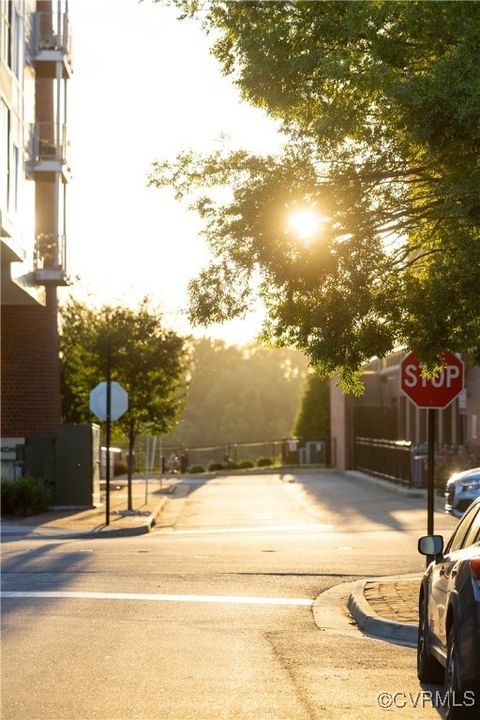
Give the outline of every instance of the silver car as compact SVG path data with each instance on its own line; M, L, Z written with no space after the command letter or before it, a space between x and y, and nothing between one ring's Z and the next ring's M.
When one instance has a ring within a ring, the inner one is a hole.
M444 682L443 700L446 720L478 719L480 715L480 498L478 498L465 513L444 549L442 536L431 535L420 538L418 547L420 552L432 559L423 577L419 595L419 627L417 653L417 674L420 681L427 683Z
M445 494L445 511L454 515L455 517L460 518L476 498L480 496L480 467L478 467L453 474L447 482Z

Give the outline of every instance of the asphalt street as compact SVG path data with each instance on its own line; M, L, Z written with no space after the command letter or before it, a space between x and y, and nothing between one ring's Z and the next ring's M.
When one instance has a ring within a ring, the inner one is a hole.
M426 516L423 499L402 497L364 481L329 472L217 477L180 483L152 533L130 538L61 539L6 537L3 547L3 591L16 594L2 600L2 717L6 720L214 720L218 719L301 720L348 720L438 718L442 715L422 692L441 688L419 686L415 673L415 651L407 648L364 637L352 624L341 601L336 609L344 631L315 622L312 607L315 598L330 587L367 577L421 572L425 561L416 552L418 535L425 534ZM456 521L444 514L436 514L436 531L448 535Z

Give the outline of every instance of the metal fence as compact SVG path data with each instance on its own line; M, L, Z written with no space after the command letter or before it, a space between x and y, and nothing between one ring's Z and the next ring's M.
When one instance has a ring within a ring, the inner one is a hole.
M262 458L268 458L272 465L297 464L303 465L320 464L328 464L330 457L330 446L328 441L321 440L309 442L299 442L296 438L249 442L229 443L198 447L187 447L180 445L166 444L161 437L139 437L136 441L134 451L134 467L137 472L144 472L147 467L151 472L159 471L163 468L169 470L173 458L177 457L177 469L189 468L196 465L200 465L206 469L213 463L226 465L230 463L233 467L245 460L249 460L255 465ZM120 445L122 452L122 456L126 459L128 452L126 445Z
M355 469L386 479L392 482L410 487L413 485L414 473L412 473L412 441L401 441L356 437L355 441L354 464Z
M354 443L354 457L353 468L409 487L427 488L427 444L374 438L356 437ZM444 483L452 472L472 467L478 463L478 457L475 452L461 445L448 445L440 443L435 443L435 482L440 484Z

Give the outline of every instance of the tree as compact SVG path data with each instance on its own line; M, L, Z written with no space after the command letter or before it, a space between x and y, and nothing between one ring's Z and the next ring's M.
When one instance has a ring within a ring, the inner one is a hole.
M294 434L305 440L316 440L325 439L330 436L330 389L328 380L317 375L311 372L307 377L299 411L295 423Z
M223 341L206 338L192 340L191 373L188 396L182 417L172 435L164 439L167 444L182 445L189 448L230 443L278 439L289 435L298 405L306 367L306 360L300 352L286 349L267 348L252 344L244 346L226 345Z
M261 273L260 293L270 311L263 336L276 344L295 346L308 354L312 364L328 375L339 370L345 387L359 391L358 373L362 364L374 356L383 357L401 344L417 350L432 372L438 364L439 353L446 348L466 353L474 363L480 361L480 2L292 2L175 1L185 15L201 16L206 31L215 31L214 54L239 87L243 97L279 121L286 139L283 153L277 156L256 156L243 151L218 150L205 157L184 151L174 163L154 163L149 182L156 187L173 186L179 199L193 194L192 206L205 222L205 234L216 258L191 285L191 321L201 324L242 315L252 299L252 279ZM308 207L324 218L322 226L308 243L301 243L287 225L289 212ZM228 197L215 191L219 185L231 188Z
M136 437L143 432L164 434L172 429L183 406L185 391L186 347L184 339L161 326L161 315L148 309L148 299L145 299L137 310L121 307L104 306L99 311L76 300L71 300L61 310L61 333L60 337L62 400L64 422L76 423L89 422L94 418L89 409L89 393L106 375L107 352L111 353L112 380L116 380L124 386L129 395L129 410L114 424L129 441L129 488L131 487L132 467L132 455Z

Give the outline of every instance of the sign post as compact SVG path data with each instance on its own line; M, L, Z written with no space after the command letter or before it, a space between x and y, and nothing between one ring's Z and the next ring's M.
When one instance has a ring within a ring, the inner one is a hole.
M401 390L417 407L428 410L428 459L427 486L427 531L429 535L434 534L434 482L436 409L442 409L446 407L462 392L464 385L464 363L458 356L449 351L444 351L441 355L443 367L439 374L432 378L427 378L422 375L422 367L416 353L412 350L401 360Z
M116 420L124 414L128 408L128 394L124 388L117 382L111 380L111 370L110 355L108 355L106 372L107 380L99 383L90 393L90 410L96 415L99 420L106 422L106 525L110 524L110 453L111 431L111 421Z

